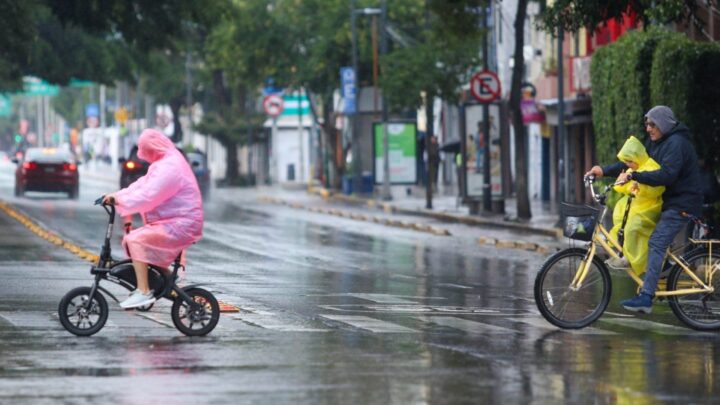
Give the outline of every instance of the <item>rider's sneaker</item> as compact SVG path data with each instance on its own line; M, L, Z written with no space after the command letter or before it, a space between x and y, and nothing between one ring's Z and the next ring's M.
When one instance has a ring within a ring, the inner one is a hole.
M606 264L613 269L618 270L622 270L629 269L630 265L626 257L621 257L617 258L613 257L605 261Z
M621 301L620 304L623 308L629 311L642 313L649 314L652 312L652 296L642 292L633 298Z
M131 293L130 297L119 304L123 309L135 308L145 306L153 303L157 300L153 295L152 291L150 291L146 294L143 294L140 290L136 289Z

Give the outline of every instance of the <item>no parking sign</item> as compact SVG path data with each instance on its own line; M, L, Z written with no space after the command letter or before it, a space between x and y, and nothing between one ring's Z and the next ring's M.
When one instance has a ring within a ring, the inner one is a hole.
M470 83L470 90L472 95L481 103L491 103L501 97L501 87L499 79L496 73L491 71L485 70L472 76Z
M265 97L263 101L263 107L265 111L268 115L272 117L276 117L280 115L284 108L284 102L283 98L279 95L275 94L272 94Z

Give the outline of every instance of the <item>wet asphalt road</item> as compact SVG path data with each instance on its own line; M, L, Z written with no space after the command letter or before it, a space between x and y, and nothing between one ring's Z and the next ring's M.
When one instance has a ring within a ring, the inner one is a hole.
M121 310L112 301L109 321L101 332L90 338L77 338L63 330L55 313L60 297L71 288L90 284L89 264L32 234L20 224L0 211L0 386L0 403L232 403L376 403L380 404L445 403L716 403L720 400L720 333L699 333L680 326L664 303L655 306L653 315L640 318L624 315L615 302L634 291L627 280L615 276L613 300L604 317L593 327L574 332L557 330L538 315L532 297L534 274L544 257L536 253L480 247L468 238L438 236L261 203L251 191L214 189L213 198L206 203L205 238L188 252L188 281L206 283L219 299L240 307L239 313L224 313L216 330L207 338L186 338L171 326L168 301L157 304L149 314ZM11 166L0 166L0 198L55 232L89 250L97 251L104 233L106 214L90 202L101 193L115 190L115 184L84 177L79 201L67 201L63 195L32 193L19 199L12 196Z

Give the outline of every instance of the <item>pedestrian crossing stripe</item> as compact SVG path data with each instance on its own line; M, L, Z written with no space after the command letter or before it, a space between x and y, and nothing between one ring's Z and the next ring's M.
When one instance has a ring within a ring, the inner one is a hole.
M359 329L366 330L376 333L418 333L419 331L414 329L408 328L397 324L376 319L365 316L355 315L337 315L321 314L320 317L333 321L347 324Z
M654 333L676 335L683 335L693 332L689 329L672 325L659 323L637 318L601 318L600 322L607 323Z

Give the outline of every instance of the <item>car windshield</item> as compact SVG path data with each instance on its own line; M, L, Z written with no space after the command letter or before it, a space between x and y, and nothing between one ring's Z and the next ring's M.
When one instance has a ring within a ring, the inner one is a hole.
M74 160L72 156L69 151L61 149L49 148L29 148L26 153L25 158L26 161L45 162L51 163L56 162L71 162Z

